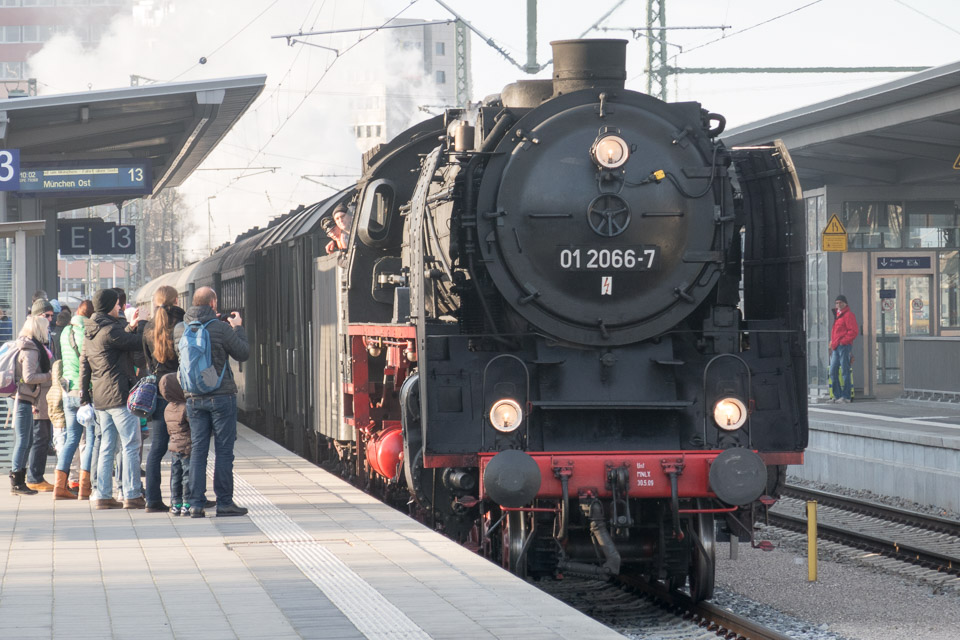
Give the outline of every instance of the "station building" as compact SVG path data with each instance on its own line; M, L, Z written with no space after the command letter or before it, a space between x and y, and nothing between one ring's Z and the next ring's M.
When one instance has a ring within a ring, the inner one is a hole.
M853 373L856 397L906 397L960 402L960 62L924 71L865 90L797 109L730 130L723 138L729 146L747 146L782 139L789 150L803 189L807 229L807 303L808 377L811 399L828 395L828 352L834 298L844 293L861 326L861 338L854 343ZM835 215L848 235L846 252L824 252L821 235Z

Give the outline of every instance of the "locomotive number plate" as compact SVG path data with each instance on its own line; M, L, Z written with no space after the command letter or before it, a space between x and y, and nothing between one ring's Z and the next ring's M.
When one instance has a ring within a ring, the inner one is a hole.
M636 247L598 248L583 246L575 246L557 247L558 262L561 269L571 271L642 271L656 269L659 264L659 247L655 245L644 245Z

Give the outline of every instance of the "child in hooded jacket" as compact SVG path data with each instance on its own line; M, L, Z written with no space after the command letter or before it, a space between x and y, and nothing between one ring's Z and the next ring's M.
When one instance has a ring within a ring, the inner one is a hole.
M172 453L171 476L171 504L170 511L173 516L189 515L190 505L184 500L188 496L191 443L190 427L186 414L185 396L175 373L169 373L162 376L159 383L160 394L168 403L164 411L164 418L169 436L168 450Z

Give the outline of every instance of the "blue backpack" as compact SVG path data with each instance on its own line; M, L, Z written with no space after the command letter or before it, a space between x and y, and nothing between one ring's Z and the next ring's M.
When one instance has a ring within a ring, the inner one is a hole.
M187 324L178 345L179 355L179 362L178 379L184 392L195 395L203 395L211 393L220 387L229 363L225 361L223 369L218 377L212 359L211 339L206 326L217 319L213 319L201 324L198 320Z

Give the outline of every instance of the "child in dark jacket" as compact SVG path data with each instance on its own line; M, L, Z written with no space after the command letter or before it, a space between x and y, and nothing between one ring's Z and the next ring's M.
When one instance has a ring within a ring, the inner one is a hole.
M191 441L190 427L186 414L185 396L175 373L169 373L161 377L158 390L168 403L164 411L164 418L169 436L168 450L172 453L171 480L171 514L175 516L188 516L190 505L184 500L188 494Z

